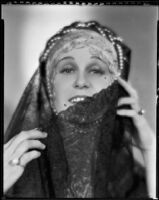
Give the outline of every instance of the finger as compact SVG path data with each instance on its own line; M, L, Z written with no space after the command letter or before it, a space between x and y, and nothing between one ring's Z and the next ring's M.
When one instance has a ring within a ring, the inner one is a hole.
M45 145L41 142L38 140L26 140L22 142L16 147L16 148L12 155L13 158L19 158L26 152L30 149L36 149L34 148L38 149L42 149L41 150L45 149Z
M118 111L117 109L117 114L122 116L131 117L135 117L137 114L135 110L127 109L119 109Z
M118 75L117 79L120 84L128 93L128 94L136 99L138 98L138 95L136 91L130 84L131 83L129 83L120 77Z
M4 144L4 148L6 149L7 148L11 145L13 141L17 136L16 134L15 136L11 138L8 142Z
M124 98L120 98L118 101L118 106L125 104L132 104L130 105L137 103L136 101L137 100L131 97L122 97Z
M28 152L23 155L20 160L20 164L23 166L27 166L25 165L27 164L34 159L38 158L41 154L39 151L34 150L29 152Z
M16 140L13 140L12 145L10 145L9 151L12 152L15 150L15 149L22 141L27 140L34 139L38 139L47 137L47 133L42 132L35 129L28 131L23 131L17 135L18 136L14 139Z
M126 105L130 105L132 108L133 109L137 111L140 109L139 105L138 100L132 97L122 97L124 98L120 98L118 102L118 106Z
M18 134L14 136L8 141L8 142L4 144L4 148L8 148L13 141L18 135ZM41 130L37 128L34 128L36 129L32 129L35 130Z

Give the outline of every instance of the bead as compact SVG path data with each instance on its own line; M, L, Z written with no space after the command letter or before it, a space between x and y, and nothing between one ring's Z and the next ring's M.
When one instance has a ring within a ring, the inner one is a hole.
M93 24L95 23L91 22L87 24L89 25L87 26L90 26L95 25Z
M109 32L111 31L106 28L104 28L105 31L109 33L111 33Z
M75 32L73 31L75 31L77 30L73 28L69 31Z
M111 35L109 34L108 36L112 43L114 41Z
M124 69L123 68L123 54L121 46L119 44L115 45L117 46L119 56L119 60L120 70Z
M114 40L121 41L122 41L124 40L120 37L114 37Z
M80 23L76 26L79 27L85 27L85 24L81 23Z

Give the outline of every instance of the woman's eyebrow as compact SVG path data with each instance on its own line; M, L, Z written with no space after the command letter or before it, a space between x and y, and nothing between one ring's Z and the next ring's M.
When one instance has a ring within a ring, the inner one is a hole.
M62 59L57 60L56 64L54 65L57 66L58 64L58 63L64 60L66 60L70 59L75 60L74 57L70 56L66 56L64 57L60 58Z
M57 61L57 62L61 62L62 60L73 59L74 61L74 57L70 56L66 56L62 58Z
M99 60L105 64L104 59L103 61L100 57L96 56L91 56L91 58L94 58Z
M73 59L74 61L74 57L71 56L67 56L62 58L58 61L61 61L67 59Z

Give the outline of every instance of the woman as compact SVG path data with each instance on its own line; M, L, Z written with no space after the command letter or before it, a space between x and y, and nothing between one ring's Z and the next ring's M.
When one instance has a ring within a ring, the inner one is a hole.
M139 106L137 92L123 79L127 79L130 62L130 50L113 31L102 25L94 21L87 22L76 22L64 28L55 35L48 41L45 49L40 58L40 64L38 69L33 76L24 93L16 111L5 135L4 156L4 192L7 197L62 197L71 198L76 197L89 198L101 197L105 198L114 197L155 197L155 136L148 124L143 116L144 112ZM136 161L133 151L134 145L142 152L144 163L144 167Z

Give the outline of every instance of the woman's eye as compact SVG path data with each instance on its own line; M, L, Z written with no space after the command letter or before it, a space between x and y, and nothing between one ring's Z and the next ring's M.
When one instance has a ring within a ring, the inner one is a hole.
M60 72L60 73L69 74L74 72L74 69L72 68L63 68Z
M105 72L103 70L99 69L93 69L89 71L91 72L89 73L101 75L105 74Z

